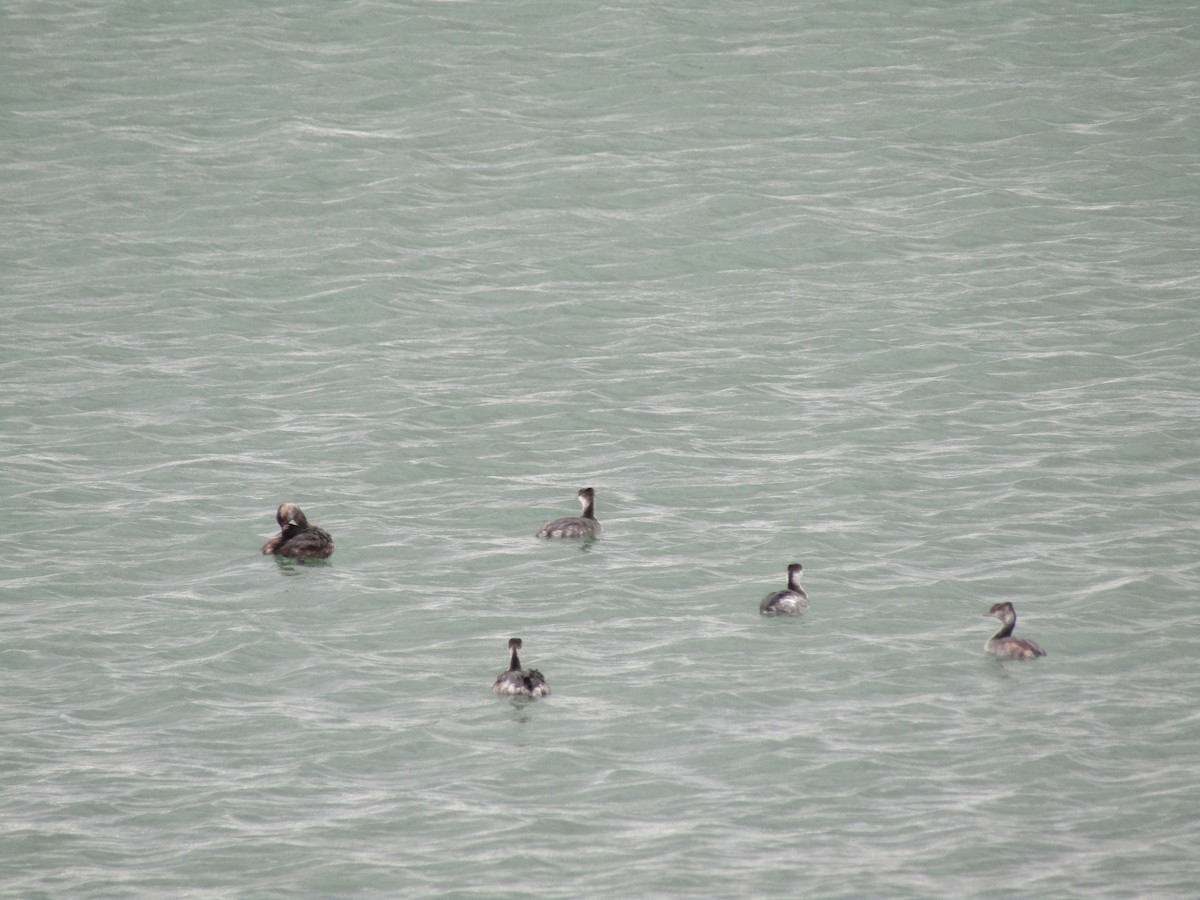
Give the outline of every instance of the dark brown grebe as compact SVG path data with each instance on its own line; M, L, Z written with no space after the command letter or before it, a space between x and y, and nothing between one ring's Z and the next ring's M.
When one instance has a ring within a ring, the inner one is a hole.
M582 515L578 517L564 517L550 521L543 525L537 533L538 537L546 538L555 537L575 537L597 533L601 531L601 525L594 515L595 499L595 492L593 488L587 487L578 491L577 497L583 507Z
M994 604L984 616L997 617L1002 623L1002 628L986 642L985 648L990 654L1003 659L1030 659L1047 655L1045 651L1033 640L1012 637L1017 618L1013 604L1008 601Z
M795 563L788 566L788 589L769 593L760 602L760 614L768 616L783 615L794 615L804 611L809 607L808 596L800 584L801 575L803 568L800 563Z
M551 695L551 689L540 672L533 669L522 669L518 654L523 642L520 638L511 638L508 643L511 654L509 669L497 677L493 686L494 693L518 696L542 697Z
M301 509L294 503L283 503L278 507L276 518L281 531L261 548L263 554L276 555L299 559L323 559L329 557L335 550L333 539L328 532L314 525L310 525Z

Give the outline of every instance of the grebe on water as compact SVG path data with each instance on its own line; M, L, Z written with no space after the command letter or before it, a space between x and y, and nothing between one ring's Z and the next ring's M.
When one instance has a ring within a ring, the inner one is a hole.
M522 669L518 655L523 643L520 638L511 638L508 643L511 654L509 669L497 677L493 686L493 693L519 696L542 697L551 695L551 690L540 671L533 669Z
M1002 624L1002 628L986 642L985 648L990 654L1003 659L1030 659L1047 655L1045 651L1033 640L1012 637L1017 618L1013 604L1009 602L1001 602L994 605L983 615L998 618Z
M769 593L763 598L760 604L760 614L770 616L785 614L792 615L802 612L809 607L808 596L800 584L800 579L803 568L800 563L795 563L788 566L788 589Z
M582 515L578 517L563 517L545 523L537 533L538 537L546 538L555 537L576 537L601 532L601 525L594 515L595 493L593 488L587 487L578 491L577 498L583 507Z
M268 555L276 555L300 559L323 559L329 557L334 551L334 543L330 534L323 529L309 524L302 510L294 503L283 503L278 507L276 518L281 531L264 545L261 552Z

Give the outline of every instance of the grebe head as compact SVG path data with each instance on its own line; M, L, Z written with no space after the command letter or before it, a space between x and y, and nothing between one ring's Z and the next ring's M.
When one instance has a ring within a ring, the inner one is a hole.
M280 505L277 510L277 522L282 530L286 528L289 523L293 523L302 528L307 526L307 521L302 511L296 504L288 502Z
M994 604L984 615L984 617L994 617L1006 624L1016 619L1015 609L1012 603L1007 601Z
M577 498L584 509L586 509L590 504L594 503L595 495L594 489L590 487L586 487L577 491Z
M523 644L522 639L518 638L511 638L508 642L508 648L511 650L520 650Z

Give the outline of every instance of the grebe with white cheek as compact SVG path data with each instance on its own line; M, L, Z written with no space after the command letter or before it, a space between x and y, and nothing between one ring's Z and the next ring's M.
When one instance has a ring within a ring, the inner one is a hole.
M578 491L577 498L584 509L579 517L563 517L545 523L537 533L538 537L544 538L559 537L576 537L595 534L601 531L601 525L595 516L595 492L593 488L587 487Z
M535 669L523 669L517 652L522 648L523 641L519 638L511 638L507 644L511 652L509 669L498 676L493 685L493 693L536 698L551 695L551 689L541 672Z
M801 575L803 568L800 563L793 563L787 568L788 580L788 586L786 590L772 592L767 594L760 603L760 614L768 616L785 615L795 615L809 608L808 595L800 584Z
M1030 659L1045 656L1046 652L1034 641L1012 636L1017 620L1014 605L1010 602L1003 602L994 604L989 611L984 613L984 617L995 617L1002 622L1002 628L986 642L985 647L987 652L1001 659Z
M333 539L327 531L314 525L309 524L302 510L295 503L283 503L278 507L276 517L281 532L263 546L261 552L266 555L275 555L298 559L323 559L329 557L335 550Z

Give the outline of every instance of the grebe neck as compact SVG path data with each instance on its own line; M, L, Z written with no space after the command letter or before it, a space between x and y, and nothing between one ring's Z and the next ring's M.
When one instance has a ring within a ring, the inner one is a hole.
M1016 620L1015 616L1002 621L1002 626L998 632L993 636L992 640L999 640L1010 637L1015 629Z

